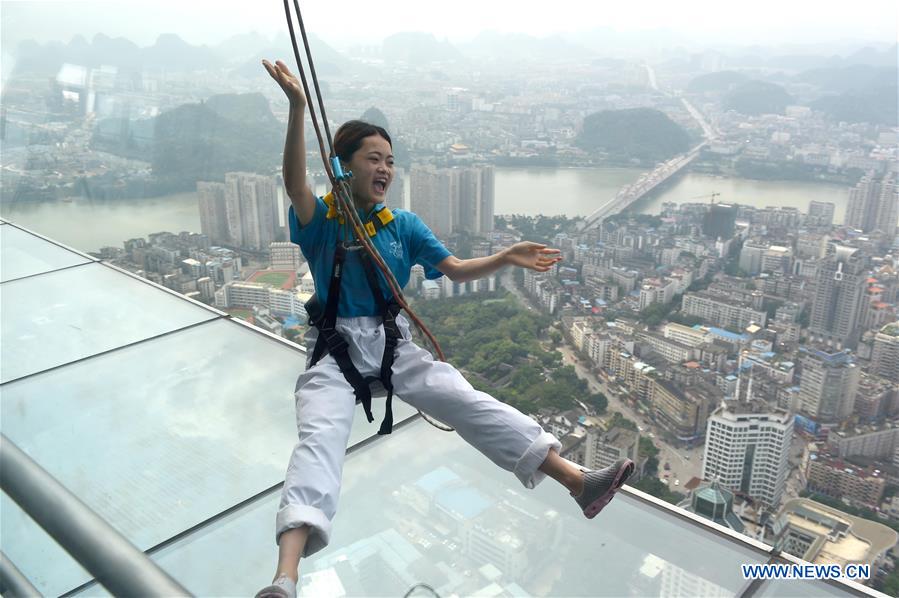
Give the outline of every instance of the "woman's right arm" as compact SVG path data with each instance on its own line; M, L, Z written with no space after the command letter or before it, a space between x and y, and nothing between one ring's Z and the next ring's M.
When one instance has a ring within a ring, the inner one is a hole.
M315 197L306 182L305 143L304 136L305 96L299 82L282 61L276 61L274 65L263 59L263 65L272 77L277 82L288 97L290 107L283 159L283 175L286 190L301 225L306 226L313 218L316 207Z

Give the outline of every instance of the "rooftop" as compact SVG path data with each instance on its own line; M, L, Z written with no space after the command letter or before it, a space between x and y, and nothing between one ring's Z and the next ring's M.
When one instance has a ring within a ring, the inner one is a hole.
M804 558L811 562L843 565L847 563L870 563L884 551L895 545L897 541L897 532L882 524L852 516L811 500L802 498L790 500L782 509L781 516L788 518L791 525L818 536L818 539L811 544Z

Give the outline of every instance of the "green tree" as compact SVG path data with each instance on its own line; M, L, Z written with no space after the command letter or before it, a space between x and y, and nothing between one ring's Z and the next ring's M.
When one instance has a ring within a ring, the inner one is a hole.
M683 494L671 491L666 484L654 476L645 476L633 485L638 489L672 504L676 504L682 501L686 497Z
M882 592L889 596L899 596L899 568L896 568L884 579Z
M621 427L630 430L634 431L638 431L637 424L631 420L626 418L622 413L615 411L617 412L613 412L613 416L609 424L609 428L616 427Z
M659 449L658 449L650 438L641 436L639 443L639 452L640 456L644 456L652 458L656 457L659 453Z
M608 405L608 401L606 396L602 393L594 393L589 396L587 402L590 406L594 408L597 414L605 413Z

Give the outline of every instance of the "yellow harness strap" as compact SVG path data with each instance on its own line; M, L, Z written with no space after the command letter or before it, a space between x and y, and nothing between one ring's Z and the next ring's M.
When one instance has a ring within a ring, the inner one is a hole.
M364 223L365 228L370 237L374 237L380 229L384 228L388 224L394 219L393 212L385 207L374 214L372 219ZM337 204L332 192L328 192L322 199L328 207L328 211L326 217L328 219L338 219L339 224L344 224L344 217L338 213Z

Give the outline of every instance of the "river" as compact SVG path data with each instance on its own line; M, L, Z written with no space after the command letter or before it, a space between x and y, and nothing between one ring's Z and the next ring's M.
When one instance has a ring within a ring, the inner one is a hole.
M0 216L81 251L95 251L104 246L121 246L125 240L161 231L178 232L184 230L200 232L200 224L196 193L187 192L140 200L104 201L79 198L69 202L25 203L1 204ZM619 187L636 180L643 171L629 168L540 168L536 169L497 168L495 178L495 213L500 214L586 215L613 196ZM796 207L805 212L810 200L829 201L835 203L835 223L841 223L848 198L848 187L817 183L733 179L701 174L685 174L658 194L635 205L634 210L643 213L658 213L663 202L706 202L714 191L720 194L718 201L740 203L762 207L772 205ZM408 192L408 175L405 179Z

